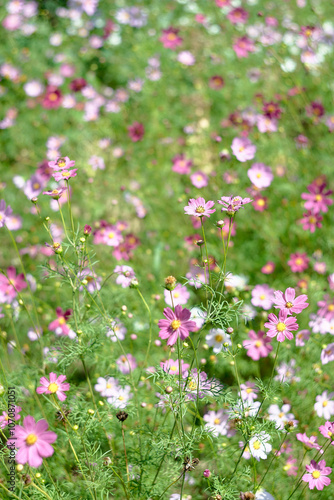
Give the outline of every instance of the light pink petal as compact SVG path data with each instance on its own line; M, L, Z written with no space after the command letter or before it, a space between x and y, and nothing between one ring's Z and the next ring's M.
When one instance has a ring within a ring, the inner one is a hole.
M39 455L43 457L48 457L52 456L54 452L54 448L51 445L44 441L40 440L39 439L36 443L36 447Z
M47 432L42 432L39 436L39 440L44 441L48 443L54 443L58 437L57 434L51 431L45 431Z
M31 416L29 415L25 417L23 421L23 425L25 429L28 433L35 429L35 424L36 426L35 419Z
M40 419L36 424L35 429L35 433L38 434L39 434L47 430L48 428L48 422L44 419Z
M38 394L42 394L46 392L47 391L49 392L47 388L45 387L39 387L36 389L36 393Z
M28 451L28 462L30 466L36 468L42 465L43 460L41 456L38 454L36 444L32 446L29 446Z
M40 380L40 384L41 384L46 387L48 387L50 383L48 379L46 377L42 377Z
M287 289L285 293L286 302L293 302L295 297L295 292L294 288L291 287L287 288Z
M65 401L67 397L62 391L57 391L57 393L56 393L58 397L59 400L61 401Z
M16 457L16 462L20 464L25 464L28 460L28 448L29 447L25 446L21 448L20 448L17 453L15 459Z
M177 330L171 335L170 336L167 342L167 345L173 345L177 342L178 334L178 330Z

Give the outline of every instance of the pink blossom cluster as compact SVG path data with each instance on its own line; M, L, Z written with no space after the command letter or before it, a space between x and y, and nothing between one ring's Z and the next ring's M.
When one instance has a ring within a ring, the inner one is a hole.
M328 189L325 176L321 176L313 181L307 188L309 193L302 193L301 197L305 201L304 206L306 210L299 222L303 227L304 230L308 230L312 233L314 233L316 229L322 227L322 223L323 217L319 214L328 212L328 207L332 205L334 200L329 197L333 194L333 191Z

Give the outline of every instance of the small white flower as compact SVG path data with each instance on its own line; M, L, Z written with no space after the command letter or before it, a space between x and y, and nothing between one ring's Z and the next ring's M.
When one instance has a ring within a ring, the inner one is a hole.
M254 436L249 442L249 447L251 455L258 461L261 459L267 459L267 455L272 449L271 443L269 444L270 437L266 432L261 432Z
M213 352L216 354L220 352L223 348L223 344L226 343L231 344L230 336L222 329L211 329L207 335L206 336L206 343L207 343L209 347L213 347Z
M322 417L326 419L326 420L330 420L332 416L333 414L334 416L334 401L330 399L334 397L334 393L330 393L329 395L327 391L324 391L322 394L316 397L316 403L314 404L314 408L320 418Z

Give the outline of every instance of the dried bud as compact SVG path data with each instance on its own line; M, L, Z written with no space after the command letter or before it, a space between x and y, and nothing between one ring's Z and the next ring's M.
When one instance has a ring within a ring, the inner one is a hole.
M214 498L214 500L222 500L222 496L219 494L217 494Z
M292 431L294 428L294 422L292 421L288 421L284 426L285 430L288 432Z
M255 495L251 492L240 492L240 499L243 500L251 500L255 499Z
M61 411L57 411L55 415L56 415L56 419L64 423L66 422L66 419L63 417L66 417L71 413L70 410L66 409L63 409L61 413Z
M232 327L228 327L226 330L226 331L229 335L233 334L234 330Z
M165 288L170 291L174 290L176 286L177 282L176 278L173 276L167 276L169 277L165 278Z
M22 479L24 482L26 486L30 484L31 484L32 481L30 476L28 474L24 474L23 476L22 474Z
M187 471L194 470L197 465L199 464L199 460L198 458L194 458L190 461L189 457L186 457L183 464L184 466L184 471Z
M61 254L63 251L61 244L58 242L54 242L52 246L53 249L56 254Z
M109 466L111 463L112 462L110 458L108 457L104 457L103 461L103 465L105 466Z
M124 411L118 411L120 412L116 413L116 416L119 421L123 422L128 418L128 414Z

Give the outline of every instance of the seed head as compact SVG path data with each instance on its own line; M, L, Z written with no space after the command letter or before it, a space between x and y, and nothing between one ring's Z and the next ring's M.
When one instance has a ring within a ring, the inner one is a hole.
M174 290L176 286L177 282L176 278L173 276L169 276L165 278L165 288L170 291Z
M116 416L119 421L123 422L128 418L128 414L124 411L118 411L120 412L116 413Z

